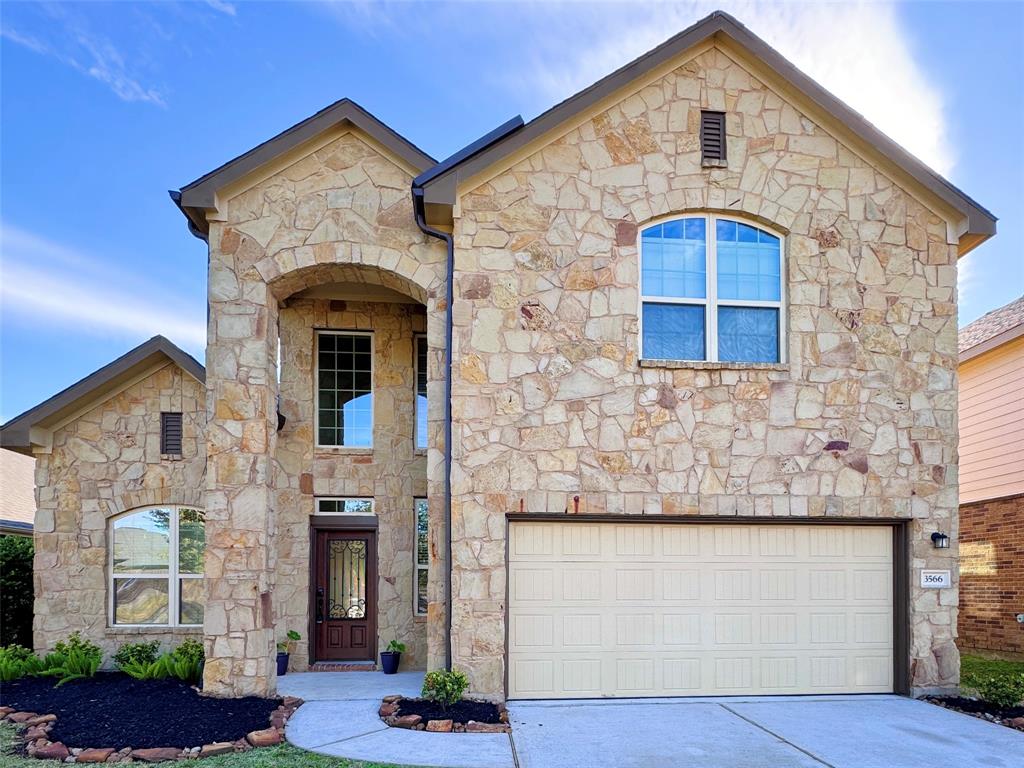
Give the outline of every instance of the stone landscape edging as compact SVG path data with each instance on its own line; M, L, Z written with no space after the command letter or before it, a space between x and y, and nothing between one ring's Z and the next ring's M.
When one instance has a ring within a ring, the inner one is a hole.
M138 761L153 763L182 760L191 760L276 745L284 742L284 732L287 721L304 702L300 697L284 696L280 705L270 715L268 728L252 731L242 738L234 741L216 742L194 747L123 748L119 750L109 747L69 747L61 742L50 741L49 734L58 718L53 714L40 714L24 711L17 711L10 707L0 707L0 720L11 723L19 728L19 737L27 743L26 750L29 757L59 760L66 763L128 763Z
M411 697L396 694L384 696L378 714L382 721L390 727L401 728L408 730L444 733L511 733L511 728L508 722L508 712L504 703L496 703L501 723L482 723L471 720L464 724L454 723L452 719L434 719L424 722L419 714L397 715L398 702Z

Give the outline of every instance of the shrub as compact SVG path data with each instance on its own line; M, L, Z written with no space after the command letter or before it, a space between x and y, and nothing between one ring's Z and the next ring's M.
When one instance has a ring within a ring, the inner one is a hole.
M191 638L182 642L171 654L170 667L171 674L188 683L198 683L201 677L202 667L205 656L203 644L199 641Z
M32 646L33 599L33 560L34 550L32 538L19 536L0 536L0 645L20 644L24 646Z
M987 702L1001 709L1007 709L1014 706L1024 700L1024 673L1010 673L1010 674L986 676L973 681L972 685L977 691L979 696Z
M454 670L436 670L428 672L425 677L421 693L426 698L446 708L460 700L470 684L465 673Z
M149 642L125 643L120 647L114 657L114 662L117 668L123 671L125 666L129 664L138 665L147 665L155 662L159 654L159 641L155 640Z
M95 676L102 661L102 651L98 646L82 638L79 632L75 631L69 635L67 639L56 644L53 652L47 655L42 662L44 668L39 674L59 677L58 687L72 680Z

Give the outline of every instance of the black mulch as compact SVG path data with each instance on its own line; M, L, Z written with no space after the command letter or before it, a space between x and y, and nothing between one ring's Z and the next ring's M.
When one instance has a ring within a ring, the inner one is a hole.
M398 703L397 715L407 715L416 714L421 716L424 723L430 720L450 719L457 723L466 723L471 720L482 723L496 724L501 722L499 709L494 703L469 700L462 700L450 706L446 709L440 705L425 699L417 699L403 698Z
M58 715L49 739L62 742L69 747L155 748L166 747L190 748L214 742L239 740L251 731L268 728L270 715L282 700L252 697L229 699L203 697L189 685L177 679L138 681L124 674L100 672L94 678L73 681L56 688L53 677L27 677L0 685L0 705L13 707L17 710Z
M948 708L954 709L973 714L985 714L1004 719L1011 719L1024 716L1024 705L1013 706L1005 709L1001 709L987 702L977 699L962 697L926 697L926 700L939 704Z

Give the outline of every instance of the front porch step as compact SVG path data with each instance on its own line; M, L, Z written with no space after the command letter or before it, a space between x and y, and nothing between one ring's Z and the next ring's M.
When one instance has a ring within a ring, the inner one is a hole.
M368 661L364 662L316 662L309 666L309 671L314 672L335 672L358 671L377 671L377 665L373 662Z

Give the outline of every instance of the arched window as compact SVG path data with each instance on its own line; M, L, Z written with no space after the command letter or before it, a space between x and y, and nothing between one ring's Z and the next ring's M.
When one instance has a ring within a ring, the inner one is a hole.
M641 359L725 362L781 362L784 343L782 237L734 218L710 214L702 214L665 221L642 229L640 247L640 353Z
M173 626L198 626L203 624L203 573L205 546L204 511L177 505L136 510L112 519L110 534L110 615L112 625Z

